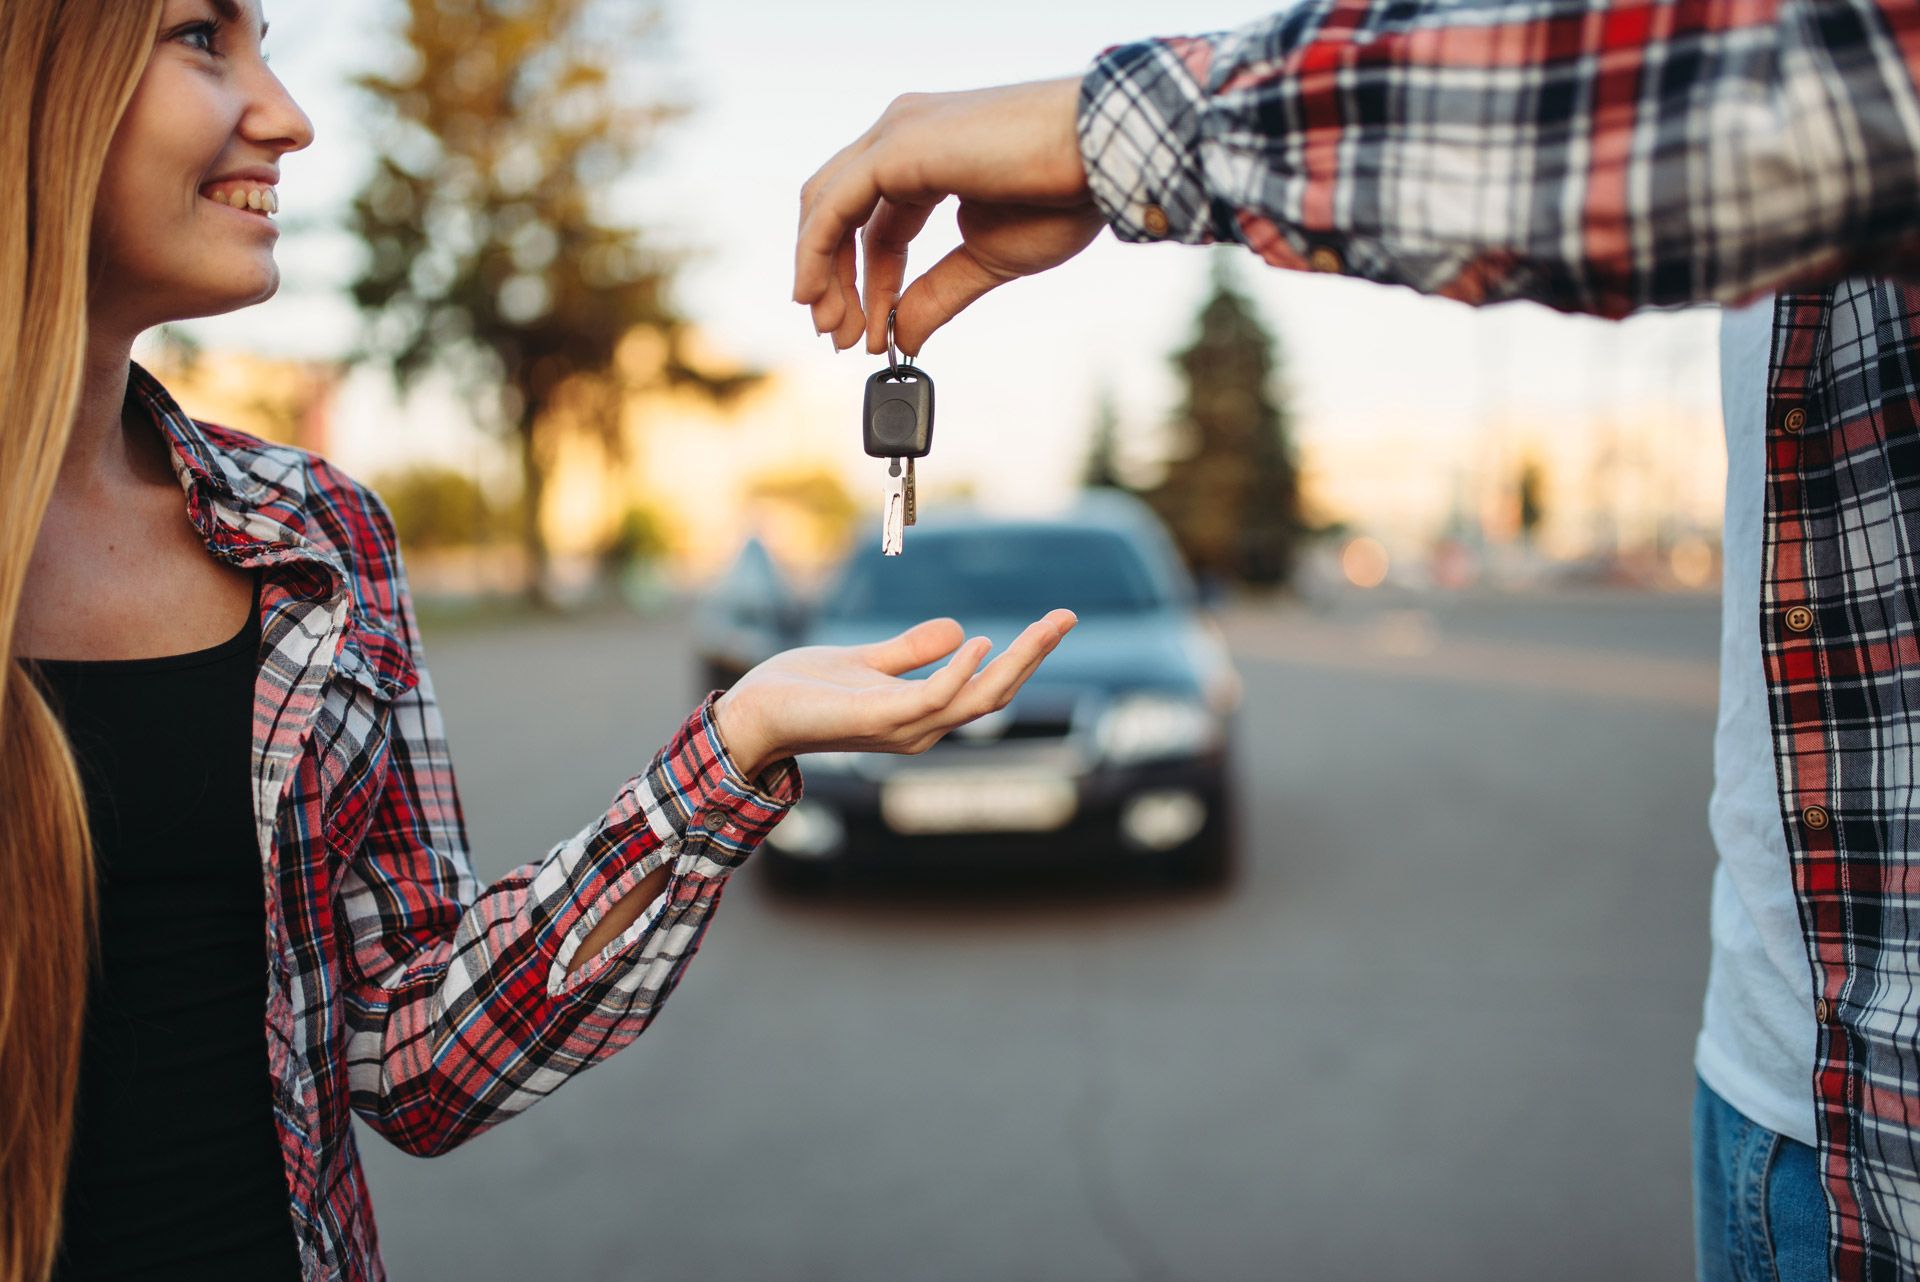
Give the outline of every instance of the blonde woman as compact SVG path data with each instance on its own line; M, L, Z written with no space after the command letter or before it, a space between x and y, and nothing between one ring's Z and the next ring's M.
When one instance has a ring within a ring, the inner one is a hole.
M319 457L190 419L129 353L137 335L160 322L231 311L275 293L275 182L282 159L312 142L311 125L266 64L260 0L6 0L0 13L0 504L0 633L9 657L0 699L0 1282L107 1277L370 1279L383 1276L348 1110L410 1153L440 1154L528 1106L641 1034L677 983L734 869L800 793L797 751L914 752L1008 700L1075 621L1055 610L982 668L990 643L938 619L866 648L811 648L777 656L696 710L597 818L489 887L475 883L446 744L391 524L377 497ZM927 679L901 676L947 658Z

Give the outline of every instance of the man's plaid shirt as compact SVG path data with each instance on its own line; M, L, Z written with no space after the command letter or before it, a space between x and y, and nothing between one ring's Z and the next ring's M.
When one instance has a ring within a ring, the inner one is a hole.
M791 758L749 782L731 764L713 726L710 697L615 795L607 813L487 887L475 879L448 749L390 517L378 497L317 456L188 418L158 381L135 363L129 393L165 434L189 518L214 558L261 573L261 647L253 710L253 797L265 892L266 1027L273 1101L303 1273L308 1282L375 1282L384 1275L349 1110L408 1153L439 1155L514 1115L639 1037L673 990L698 947L729 876L801 793ZM611 906L663 863L673 867L663 893L631 926L570 974L579 946Z
M1836 1279L1920 1277L1920 604L1920 287L1908 285L1920 226L1920 6L1909 0L1440 1L1307 0L1234 32L1128 43L1103 52L1083 82L1078 131L1094 199L1121 239L1243 243L1276 266L1345 273L1478 304L1525 297L1562 310L1619 316L1648 305L1737 300L1778 290L1768 399L1762 636L1783 822L1810 963L1807 999L1819 1031L1814 1088Z

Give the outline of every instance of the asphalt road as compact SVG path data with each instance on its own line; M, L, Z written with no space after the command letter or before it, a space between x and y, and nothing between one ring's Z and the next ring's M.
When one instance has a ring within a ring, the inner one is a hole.
M1248 684L1241 739L1248 840L1242 874L1227 894L1183 897L1125 878L947 884L871 882L818 905L770 899L750 865L737 876L683 985L647 1035L525 1114L437 1160L411 1159L360 1128L385 1257L395 1282L461 1279L887 1280L1582 1279L1634 1282L1691 1278L1687 1119L1706 954L1717 599L1593 594L1535 599L1366 597L1325 610L1239 611L1225 621ZM480 874L489 879L534 858L597 814L696 701L686 633L678 621L429 632L429 661L446 714Z

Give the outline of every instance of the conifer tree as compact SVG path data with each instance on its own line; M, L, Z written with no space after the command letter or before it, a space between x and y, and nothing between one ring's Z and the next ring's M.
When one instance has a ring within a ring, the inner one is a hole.
M1097 398L1090 443L1082 475L1083 488L1127 488L1118 471L1118 414L1111 389L1103 386Z
M1201 306L1192 342L1172 358L1186 390L1175 424L1179 444L1163 482L1147 496L1167 524L1196 574L1259 586L1281 585L1291 576L1300 528L1298 477L1291 446L1291 415L1275 389L1282 370L1277 340L1262 322L1251 300L1237 289L1225 256L1216 256L1210 294Z

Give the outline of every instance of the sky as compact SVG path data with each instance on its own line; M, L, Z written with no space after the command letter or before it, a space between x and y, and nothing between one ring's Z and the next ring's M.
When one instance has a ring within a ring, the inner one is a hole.
M1186 340L1215 255L1230 255L1280 340L1301 442L1335 444L1342 458L1418 438L1470 441L1490 418L1523 419L1573 434L1621 417L1690 423L1717 434L1716 309L1644 314L1620 323L1564 316L1527 303L1474 309L1391 286L1269 269L1243 249L1123 244L1106 235L1061 269L992 292L929 341L919 357L940 390L936 449L921 475L932 493L944 479L971 481L984 501L1009 508L1044 505L1072 488L1100 386L1113 389L1126 430L1152 432L1178 402L1167 356ZM1265 13L1260 3L1109 0L1098 5L972 0L963 5L681 0L666 7L666 43L635 66L693 109L620 189L620 201L655 239L693 251L677 297L719 355L778 372L793 390L794 431L843 438L846 474L864 476L857 418L863 380L879 363L861 351L836 354L790 297L797 193L812 171L867 128L895 95L1081 74L1102 47L1139 37L1221 30ZM290 219L336 222L368 164L348 75L392 55L399 5L391 0L337 0L325 6L266 0L273 65L316 123L315 145L282 161L282 207ZM335 355L351 341L357 321L339 286L352 273L356 250L345 234L290 225L281 243L282 292L261 307L184 326L204 342L280 355ZM402 409L367 375L351 384L335 441L351 462L397 454L472 454L457 411L429 397ZM917 242L911 272L935 261L957 241L949 205Z

